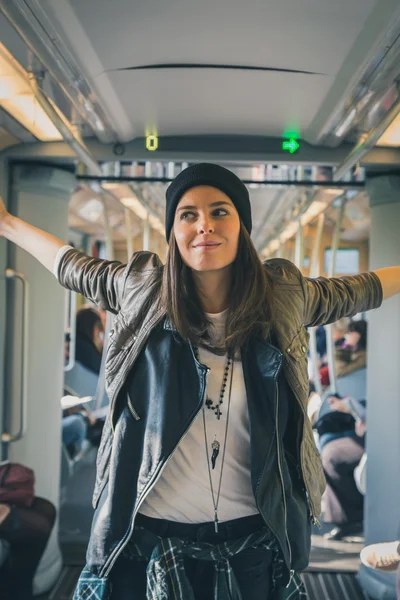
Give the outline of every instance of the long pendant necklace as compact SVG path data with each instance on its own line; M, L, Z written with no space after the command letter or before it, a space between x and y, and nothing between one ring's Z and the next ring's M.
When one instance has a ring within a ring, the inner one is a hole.
M222 414L221 407L223 403L228 376L230 367L232 360L228 353L220 392L219 401L214 405L213 401L207 395L206 399L205 404L209 410L213 410L218 420L220 420ZM216 461L220 451L220 443L217 439L215 434L211 447L212 453L211 457L212 469L215 469ZM194 353L196 358L198 362L200 362L198 348L193 346Z
M203 405L203 421L207 462L210 485L214 510L214 519L215 533L218 533L218 509L222 479L225 457L230 409L234 362L232 362L228 402L223 451L221 469L218 486L217 497L215 497L210 465L210 461L208 449L208 444L205 414L205 410ZM220 443L215 440L212 445L213 451L211 459L214 469L215 463L214 453L215 451L214 444L217 443L218 447L216 456L218 456Z

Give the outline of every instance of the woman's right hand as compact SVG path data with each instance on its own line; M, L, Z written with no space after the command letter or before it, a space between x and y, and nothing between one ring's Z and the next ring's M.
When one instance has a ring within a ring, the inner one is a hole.
M66 245L63 241L48 233L31 225L8 212L2 199L0 196L0 236L4 237L29 253L46 267L49 271L53 272L55 262L59 249Z

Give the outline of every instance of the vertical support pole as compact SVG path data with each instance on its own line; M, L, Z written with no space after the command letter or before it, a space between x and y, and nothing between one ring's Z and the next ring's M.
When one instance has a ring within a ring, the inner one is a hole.
M346 199L344 194L341 199L341 203L338 209L338 214L332 240L331 255L331 263L330 261L328 276L332 278L335 274L336 258L340 240L341 227L344 215ZM331 324L326 326L327 352L330 386L330 390L332 394L336 394L337 389L334 349L333 332L333 326Z
M130 209L129 208L125 208L125 225L126 231L127 253L127 257L128 263L131 258L133 253L133 248L132 225L132 214Z
M320 273L320 267L319 262L320 250L325 219L325 214L323 213L319 215L312 253L310 268L310 277L318 277ZM312 367L313 378L316 391L322 398L322 386L320 381L318 363L318 358L316 338L316 327L311 327L309 332L310 334L310 356Z
M112 327L113 315L109 312L106 313L106 328L103 347L101 364L97 386L95 403L96 409L100 408L102 406L105 392L105 368L106 358L109 336ZM114 261L114 248L112 236L112 229L110 223L107 207L103 197L103 212L105 232L106 254L107 260Z
M109 216L106 204L103 197L103 212L105 232L105 236L106 252L107 260L114 261L114 249L112 235L112 229L110 223Z
M145 251L149 251L150 247L150 229L149 214L147 214L147 219L142 223L144 223L143 236L143 250Z
M304 243L303 228L300 219L295 241L295 263L297 267L301 270L304 264Z

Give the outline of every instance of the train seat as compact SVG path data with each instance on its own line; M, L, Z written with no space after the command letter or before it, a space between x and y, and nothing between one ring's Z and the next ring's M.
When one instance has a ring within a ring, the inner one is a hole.
M366 399L366 380L367 368L362 368L344 377L337 379L337 393L342 396L349 396L358 400ZM324 392L323 401L319 413L319 418L332 411L331 410L328 399L332 393L329 388Z
M358 400L366 399L367 375L367 369L363 368L355 371L347 376L337 379L337 389L338 393L342 396L350 396Z
M98 375L85 367L80 362L75 362L74 367L70 370L65 372L64 377L64 384L73 394L79 397L91 396L96 397L98 381ZM91 402L85 405L88 410L92 410L94 406Z

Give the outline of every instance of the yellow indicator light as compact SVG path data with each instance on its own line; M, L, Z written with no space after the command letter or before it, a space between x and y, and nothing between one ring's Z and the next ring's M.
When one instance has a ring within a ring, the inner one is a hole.
M158 140L157 136L153 135L149 135L146 139L146 149L149 151L156 151L158 148Z

